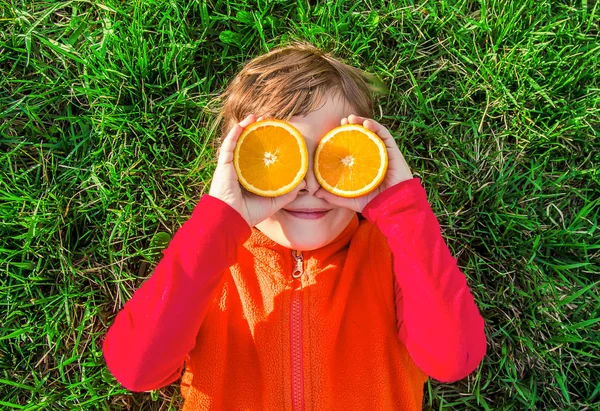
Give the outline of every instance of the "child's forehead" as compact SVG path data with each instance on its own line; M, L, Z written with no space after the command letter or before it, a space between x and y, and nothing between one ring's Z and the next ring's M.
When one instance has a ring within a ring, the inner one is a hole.
M317 109L312 111L305 115L294 116L288 121L293 125L301 132L305 139L319 139L332 129L340 125L340 120L347 117L354 112L344 99L336 98L330 98Z
M336 95L331 95L325 97L311 110L304 113L292 114L286 121L313 122L327 122L332 119L337 119L338 123L343 118L356 112L344 97L340 97Z

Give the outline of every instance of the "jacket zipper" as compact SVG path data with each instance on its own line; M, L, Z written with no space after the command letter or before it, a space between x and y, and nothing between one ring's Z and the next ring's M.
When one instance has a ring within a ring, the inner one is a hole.
M291 304L290 324L291 334L291 359L292 381L292 409L303 411L305 407L304 400L303 354L302 333L302 293L301 295L302 286L301 277L303 273L303 257L302 252L297 253L294 249L291 254L295 260L295 265L292 272L293 282L295 287L292 293Z

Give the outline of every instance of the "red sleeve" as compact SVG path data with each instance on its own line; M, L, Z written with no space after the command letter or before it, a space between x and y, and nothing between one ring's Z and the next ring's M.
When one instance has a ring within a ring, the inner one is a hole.
M468 286L465 275L461 272L442 237L439 224L427 200L426 194L417 177L389 188L373 199L364 209L362 214L368 221L377 226L387 239L393 255L396 284L396 311L400 320L399 337L406 346L417 366L430 377L443 382L452 382L464 378L477 368L486 353L486 339L483 320Z
M195 344L196 337L206 313L211 296L221 280L223 271L236 262L237 248L250 236L251 230L246 221L230 206L213 197L204 195L195 208L190 219L177 231L152 275L134 294L119 313L107 334L103 344L104 357L110 371L123 386L132 391L146 391L160 388L173 382L181 376L184 360Z

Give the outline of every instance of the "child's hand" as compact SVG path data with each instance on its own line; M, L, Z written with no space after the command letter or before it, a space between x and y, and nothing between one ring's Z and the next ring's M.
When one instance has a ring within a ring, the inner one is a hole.
M353 115L351 115L341 120L341 125L350 124L361 124L366 128L376 133L383 141L387 147L388 157L388 169L384 181L373 191L363 196L354 198L345 198L332 194L321 188L315 193L315 196L321 198L334 205L350 209L357 212L361 213L364 207L374 198L386 189L406 180L413 178L412 172L389 131L385 127L373 120Z
M258 120L256 116L252 114L233 127L223 141L218 158L218 163L212 179L209 195L219 199L228 204L237 211L248 223L252 227L266 219L291 202L295 199L299 191L305 187L305 181L301 182L293 191L282 196L272 198L259 196L251 193L241 187L238 178L233 162L234 152L237 140L244 128Z

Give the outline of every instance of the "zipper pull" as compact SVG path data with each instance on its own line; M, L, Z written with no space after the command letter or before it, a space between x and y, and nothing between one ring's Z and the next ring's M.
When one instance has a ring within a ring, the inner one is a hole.
M293 278L299 278L302 276L303 272L303 259L302 252L296 253L296 250L292 250L292 255L295 260L296 260L296 264L293 270L292 275Z

